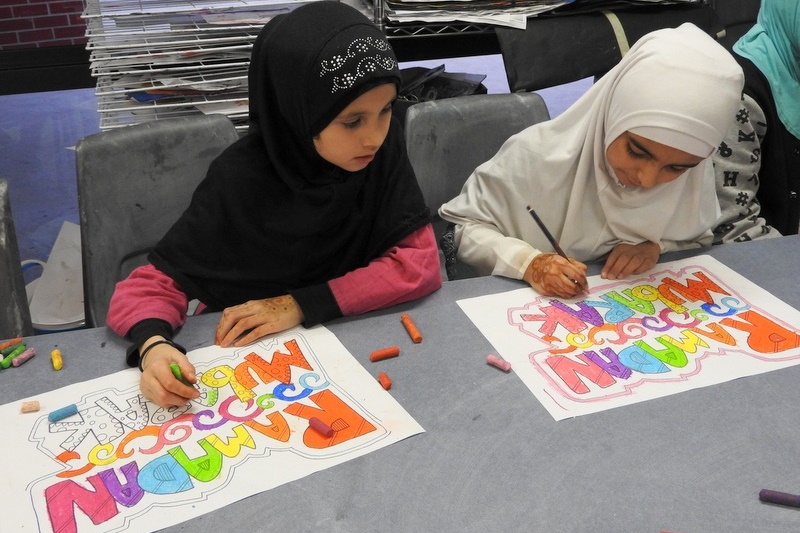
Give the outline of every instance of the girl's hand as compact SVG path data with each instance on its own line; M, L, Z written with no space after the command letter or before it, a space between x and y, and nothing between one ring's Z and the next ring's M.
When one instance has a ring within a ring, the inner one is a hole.
M586 277L587 266L576 260L568 260L557 254L549 253L542 253L533 259L526 270L523 279L542 295L549 296L556 296L564 298L571 298L589 289Z
M200 392L195 388L183 383L175 377L170 368L171 363L177 364L180 368L182 376L191 383L196 383L197 379L194 367L183 353L168 344L159 344L148 351L142 363L142 376L140 382L140 390L147 399L163 407L180 406L186 405L189 401L199 398ZM149 345L158 340L165 340L160 336L153 336L140 346L140 353L144 353L144 351Z
M601 272L602 279L622 279L631 274L638 274L651 269L656 265L661 251L660 246L655 242L647 241L636 245L621 243L617 244L610 253Z
M288 329L301 323L304 317L302 311L294 298L290 294L266 299L249 301L243 304L227 308L223 312L215 336L215 343L222 347L247 345L264 336Z

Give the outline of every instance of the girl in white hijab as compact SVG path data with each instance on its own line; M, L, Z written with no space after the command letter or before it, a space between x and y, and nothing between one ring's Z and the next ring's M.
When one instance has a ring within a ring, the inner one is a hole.
M573 296L585 289L585 262L608 256L600 276L614 280L653 268L661 252L712 244L711 228L720 215L710 155L716 150L741 99L743 71L724 48L694 25L684 24L678 28L655 31L641 38L612 70L590 88L574 105L553 120L537 124L510 138L492 159L477 168L466 182L460 195L439 208L442 218L456 224L455 240L458 257L481 273L523 279L544 295ZM571 260L560 258L525 208L531 205Z

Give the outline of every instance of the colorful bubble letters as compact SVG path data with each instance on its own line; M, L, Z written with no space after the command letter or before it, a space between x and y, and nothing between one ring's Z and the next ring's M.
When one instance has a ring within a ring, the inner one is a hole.
M505 359L556 420L625 405L800 363L800 313L707 255L689 259L658 265L649 275L613 282L591 277L589 294L570 301L541 297L530 288L457 302Z
M78 414L53 423L48 422L46 412L12 435L4 434L5 444L16 453L0 459L0 469L10 477L11 488L3 496L8 510L2 521L13 530L67 533L122 531L153 531L376 450L423 430L352 356L329 330L319 327L310 330L298 329L241 349L204 348L188 354L197 370L202 398L185 406L165 410L143 399L138 388L139 371L134 369L61 389L38 397L45 404L77 403ZM16 402L0 407L0 420L20 420ZM313 416L335 430L327 437L308 424Z

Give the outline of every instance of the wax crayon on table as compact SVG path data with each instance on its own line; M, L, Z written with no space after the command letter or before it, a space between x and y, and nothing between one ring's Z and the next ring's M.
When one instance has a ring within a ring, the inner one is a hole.
M326 437L330 437L334 434L334 430L317 417L311 417L309 420L309 425L321 434Z
M408 333L414 343L422 343L422 336L417 327L408 313L403 313L401 316L401 321Z
M6 356L13 352L19 348L19 346L24 345L24 343L20 340L21 341L11 344L9 344L0 350L0 355L5 356Z
M2 361L0 361L0 365L3 369L7 369L11 366L14 359L21 354L26 350L26 345L23 343L19 343L21 344L16 345L15 349L7 354L4 354L4 357Z
M40 409L40 402L33 400L35 401L26 401L21 404L21 413L25 413L38 412Z
M511 363L493 354L487 355L487 363L506 372L510 371L511 367Z
M48 418L49 423L56 422L74 415L78 413L78 409L75 403L71 405L58 409L49 413Z
M390 389L392 385L392 381L391 380L386 373L382 372L378 374L378 380L381 385L385 390L389 390Z
M61 370L63 367L63 359L60 350L56 349L51 351L51 359L52 365L54 370Z
M30 347L14 358L11 363L14 367L18 367L28 360L35 356L36 353L34 348Z
M398 356L400 352L399 347L393 346L374 351L370 356L370 361L375 362L394 357Z
M0 354L4 354L5 349L18 344L22 342L22 337L17 337L0 343Z
M782 492L766 489L762 489L759 493L759 499L764 502L800 508L800 495L798 495Z

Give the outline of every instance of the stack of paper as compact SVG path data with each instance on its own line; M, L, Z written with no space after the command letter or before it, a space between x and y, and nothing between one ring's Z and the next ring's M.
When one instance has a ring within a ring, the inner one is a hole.
M246 128L248 111L247 72L252 45L261 27L276 14L287 12L311 0L87 0L84 14L87 24L88 48L91 53L91 70L97 81L97 95L101 129L108 129L151 120L197 113L221 113L226 115L241 129Z
M525 30L527 18L558 10L573 13L639 5L697 3L704 0L374 0L384 4L384 15L389 24L408 24L427 25L453 23L484 24L504 26ZM452 32L461 32L458 26L452 25Z

